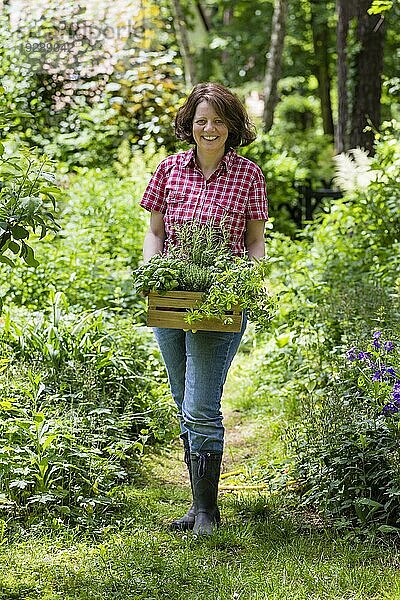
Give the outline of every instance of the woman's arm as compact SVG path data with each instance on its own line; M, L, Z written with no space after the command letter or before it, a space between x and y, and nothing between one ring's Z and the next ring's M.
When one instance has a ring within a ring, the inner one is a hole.
M265 255L265 245L264 234L265 220L248 220L246 225L245 244L249 257L250 258L263 258Z
M143 247L143 258L145 263L149 261L152 256L162 253L164 244L165 236L164 216L161 212L151 211L150 224L149 229L145 236Z

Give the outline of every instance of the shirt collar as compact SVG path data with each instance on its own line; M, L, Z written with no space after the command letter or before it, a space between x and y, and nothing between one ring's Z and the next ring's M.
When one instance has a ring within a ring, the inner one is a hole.
M230 171L229 170L233 164L235 159L236 153L233 149L229 149L227 153L223 157L220 164L226 171ZM182 162L182 166L186 167L190 164L195 164L195 146L189 150L183 152Z

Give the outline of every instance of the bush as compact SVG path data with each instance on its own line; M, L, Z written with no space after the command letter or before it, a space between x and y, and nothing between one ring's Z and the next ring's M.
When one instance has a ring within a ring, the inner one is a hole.
M14 152L10 152L6 145L0 143L0 265L7 265L13 269L16 263L11 257L20 257L27 266L34 267L39 264L34 255L34 249L27 243L33 231L40 229L40 240L44 237L48 231L57 231L58 227L52 214L56 211L55 198L60 194L50 162L46 156L39 156L32 150L22 147ZM0 312L6 294L2 294L0 289Z
M138 9L135 19L136 24L144 23L144 30L138 25L133 32L131 20L122 16L117 23L99 7L95 14L71 1L61 3L50 0L46 6L39 6L34 19L16 8L13 28L7 11L0 17L0 73L2 82L0 105L13 116L6 128L28 144L38 146L54 159L72 166L91 167L105 167L116 158L120 142L125 139L132 149L141 150L152 138L157 147L175 147L175 137L172 125L175 108L183 90L181 61L173 32L173 19L168 4L149 1Z
M299 188L304 185L310 185L314 188L327 186L333 175L333 150L331 141L325 136L318 134L313 130L295 135L292 131L282 136L282 132L275 134L273 129L272 133L260 135L254 143L239 152L259 165L265 175L271 220L275 230L294 237L298 228L292 216L297 212L302 210L299 201Z
M141 174L134 180L127 178L121 180L109 171L93 170L81 170L65 179L65 203L59 207L58 221L60 225L60 232L34 245L39 263L38 267L12 272L8 267L0 267L4 275L2 285L3 293L9 301L35 310L46 305L50 290L63 290L70 304L81 310L109 307L138 308L138 300L133 294L131 280L131 270L137 266L142 253L142 241L147 223L147 215L138 205L149 172L144 167Z
M31 313L7 312L1 324L0 407L2 414L0 429L0 477L3 494L1 500L5 513L32 521L54 514L72 521L82 522L104 512L112 503L113 489L120 483L130 481L138 475L144 444L166 439L174 433L170 425L172 404L167 393L167 382L152 340L143 329L135 329L128 318L99 311L77 315L69 311L64 294L56 293L47 313L36 313L33 320Z
M338 361L326 391L322 394L310 395L308 409L311 419L298 429L295 440L297 475L302 484L302 503L316 505L327 517L335 519L336 524L366 526L375 525L379 531L388 532L391 526L399 527L400 491L400 460L398 414L400 407L400 345L398 337L384 340L383 332L377 331L369 344L351 348L347 354L347 361Z
M397 413L382 415L382 410L394 392L394 382L373 382L377 389L362 387L361 373L357 374L344 358L346 351L354 344L364 351L377 324L384 333L398 343L400 311L399 298L399 218L398 213L399 195L397 179L400 146L396 129L383 134L376 146L376 157L371 167L382 171L379 179L364 189L355 189L333 204L331 212L304 230L302 239L294 242L280 234L269 235L268 250L273 268L271 280L274 292L279 295L278 311L274 320L276 351L282 370L282 390L291 390L287 401L290 425L282 426L298 487L296 501L322 512L338 525L373 526L383 532L398 524L399 465ZM268 373L262 373L261 378L268 380ZM394 365L398 377L398 362Z

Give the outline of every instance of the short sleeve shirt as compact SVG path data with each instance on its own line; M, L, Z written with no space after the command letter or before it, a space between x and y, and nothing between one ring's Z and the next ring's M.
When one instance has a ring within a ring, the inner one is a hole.
M251 220L268 220L268 214L265 179L261 170L255 163L231 150L226 153L217 168L207 181L195 160L195 149L190 150L169 156L160 163L150 180L140 203L143 208L164 214L166 237L164 251L168 252L168 246L177 244L176 234L174 228L190 220L195 220L201 224L212 223L219 227L223 227L227 232L231 249L234 255L245 255L245 243L246 221Z

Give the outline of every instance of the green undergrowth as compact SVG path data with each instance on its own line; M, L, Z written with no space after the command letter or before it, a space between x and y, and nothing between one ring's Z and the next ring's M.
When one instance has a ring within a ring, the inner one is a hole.
M392 545L380 546L355 539L339 539L328 532L311 526L289 512L277 501L261 502L258 494L245 498L231 494L223 496L221 502L224 518L224 526L208 540L195 540L191 534L172 534L167 529L167 522L187 505L186 489L167 481L174 462L169 452L158 458L163 464L163 470L149 478L142 487L124 490L125 506L120 523L115 523L100 533L90 536L67 530L38 535L33 534L5 545L0 559L1 599L83 600L136 599L188 599L207 598L211 600L246 599L284 599L297 600L322 599L393 600L400 596L399 553Z
M0 599L5 600L53 600L61 598L65 600L154 600L158 599L257 600L394 600L400 597L400 553L393 540L382 541L363 537L356 531L338 534L310 515L299 510L283 495L266 486L253 490L251 486L266 480L261 457L270 456L269 473L279 473L278 460L282 455L283 398L290 396L287 389L278 394L278 380L271 365L270 394L266 396L254 378L266 349L256 345L250 333L244 340L242 352L236 357L225 388L223 404L227 434L220 502L223 518L223 526L210 538L195 540L191 533L171 533L167 523L186 510L189 500L188 484L179 441L175 440L161 448L149 449L144 458L144 474L140 481L117 490L120 509L98 527L84 531L58 523L48 530L42 528L16 531L11 521L0 530ZM236 490L223 489L235 486Z

